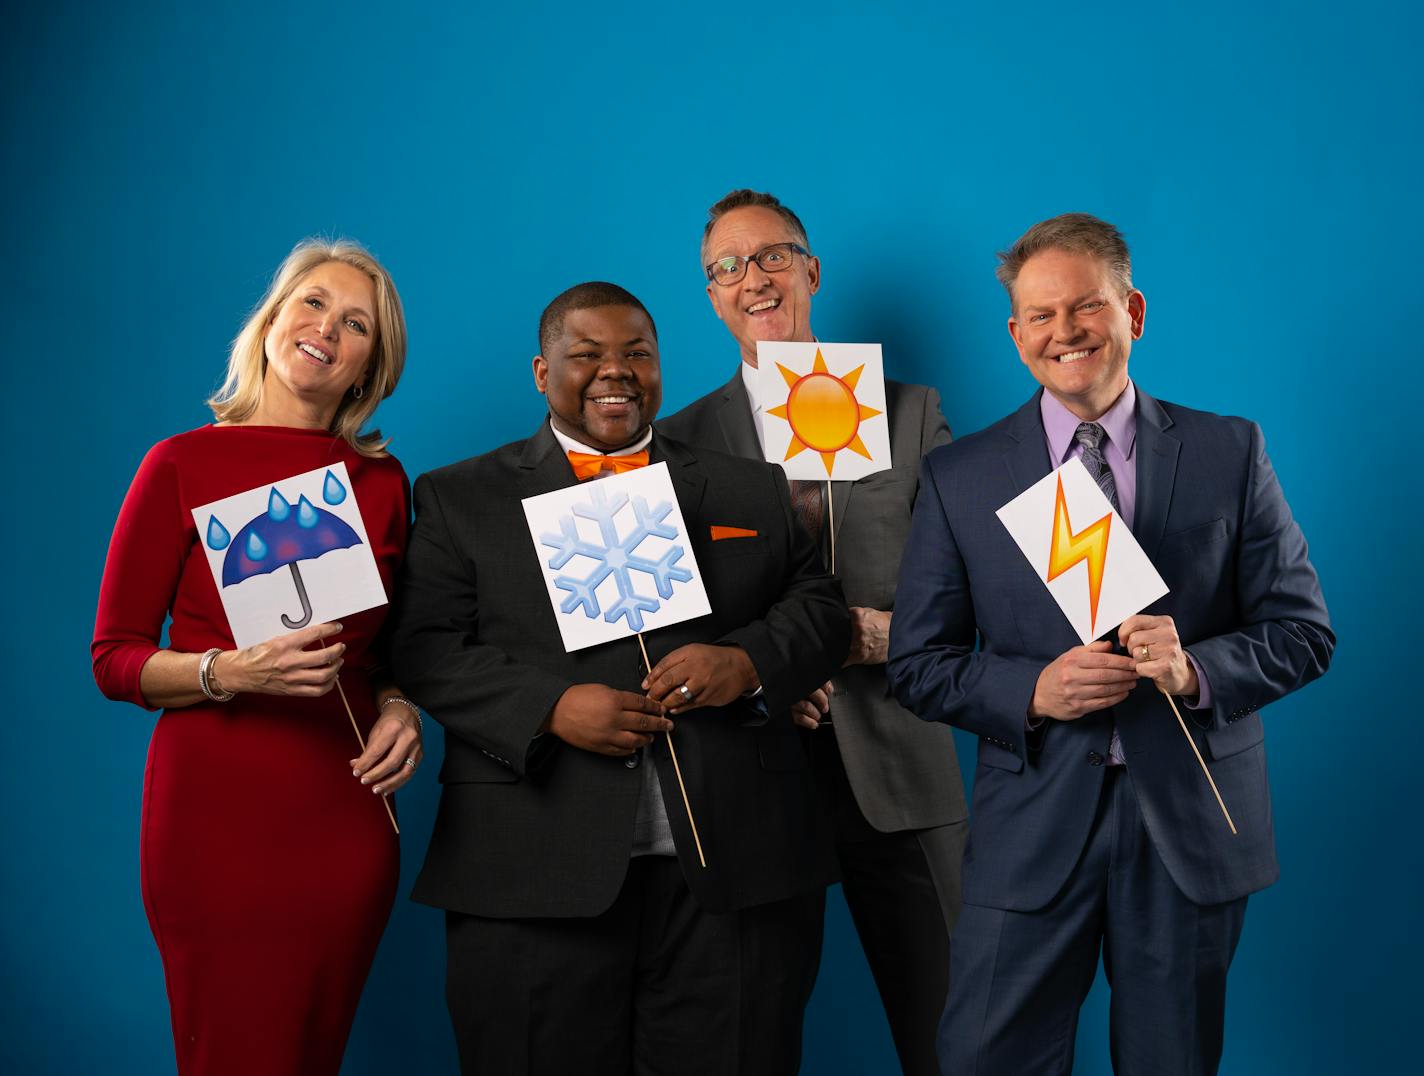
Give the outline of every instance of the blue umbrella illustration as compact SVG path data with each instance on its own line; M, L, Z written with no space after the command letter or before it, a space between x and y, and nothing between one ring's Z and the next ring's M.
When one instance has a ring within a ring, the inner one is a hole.
M328 552L362 544L362 540L349 524L333 513L313 505L304 494L295 507L273 486L270 492L267 512L250 521L233 538L215 516L211 515L206 540L211 549L220 550L231 546L223 562L222 585L227 587L257 575L270 573L284 566L289 567L302 608L302 615L296 620L283 613L280 620L290 630L306 626L312 620L312 609L299 568L299 561L314 559ZM346 500L347 489L329 470L323 484L322 499L330 506Z

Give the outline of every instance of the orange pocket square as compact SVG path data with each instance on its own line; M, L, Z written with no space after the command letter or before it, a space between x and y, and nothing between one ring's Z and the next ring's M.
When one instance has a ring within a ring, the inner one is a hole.
M754 537L758 535L757 530L726 526L710 525L711 540L716 541L725 539Z

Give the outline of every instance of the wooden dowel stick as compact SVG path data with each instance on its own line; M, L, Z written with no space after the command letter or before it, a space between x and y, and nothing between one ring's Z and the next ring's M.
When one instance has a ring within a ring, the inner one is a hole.
M835 540L836 532L835 527L832 488L829 478L826 482L826 500L828 519L830 555L830 565L829 570L832 575L835 571Z
M707 864L681 771L671 732L665 734L682 798L701 865L705 869ZM646 671L650 673L652 668L642 634L636 632Z
M1223 814L1233 835L1237 835L1237 830L1217 787L1180 713L1173 697L1158 685L1159 689L1169 703L1182 731L1188 742L1213 792Z
M338 676L336 683L338 691L351 723L362 752L366 750L365 740L357 724L341 683ZM400 831L387 796L380 796L395 833L399 835Z

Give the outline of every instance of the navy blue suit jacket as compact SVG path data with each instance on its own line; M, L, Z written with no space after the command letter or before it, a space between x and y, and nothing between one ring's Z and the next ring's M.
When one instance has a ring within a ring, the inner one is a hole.
M1335 644L1319 583L1254 423L1158 402L1138 389L1135 536L1171 589L1144 613L1169 615L1211 684L1210 710L1181 710L1240 832L1233 837L1164 697L1144 678L1118 707L1028 732L1025 718L1040 671L1080 639L994 512L1050 471L1038 395L998 424L929 453L924 462L910 536L904 553L890 641L889 678L901 702L926 720L946 721L980 737L969 842L964 865L964 899L971 903L1021 911L1041 909L1062 888L1084 847L1100 797L1112 722L1116 721L1145 825L1171 877L1189 900L1205 904L1235 899L1271 884L1278 877L1260 710L1325 671Z

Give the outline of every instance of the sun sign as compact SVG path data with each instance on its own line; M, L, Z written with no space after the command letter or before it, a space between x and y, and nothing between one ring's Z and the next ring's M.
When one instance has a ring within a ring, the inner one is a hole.
M290 631L385 604L387 600L345 465L340 463L263 485L192 510L193 517L237 646L246 647Z
M522 503L560 634L568 652L709 614L710 607L665 462L606 478L586 481L575 486L525 499Z
M1168 592L1168 588L1119 515L1080 462L1075 457L999 509L996 513L1085 644L1097 639Z
M763 447L769 461L781 464L790 478L855 480L891 467L881 347L877 344L758 342L759 388L764 407L761 417Z

